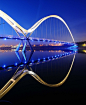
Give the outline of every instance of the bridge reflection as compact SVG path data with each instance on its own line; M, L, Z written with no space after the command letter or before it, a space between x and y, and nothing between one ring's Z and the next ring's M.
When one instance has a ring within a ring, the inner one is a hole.
M15 65L5 66L0 68L2 70L10 71L11 70L16 69L16 70L13 76L12 77L5 85L0 91L0 99L15 85L18 81L26 75L28 74L32 76L34 78L40 83L47 86L52 87L57 87L63 84L67 79L70 73L75 59L76 51L72 50L66 51L65 50L61 52L64 52L61 54L49 57L47 57L39 59L31 60L32 55L36 52L31 51L30 55L28 60L27 61L26 52L23 52L22 54L25 61L24 63L21 61L22 62L18 64L16 63ZM45 63L53 60L60 59L64 57L71 56L69 55L73 55L73 58L69 69L67 74L66 75L59 83L55 84L49 84L43 80L40 76L33 71L32 66L36 64L36 65L41 63ZM20 61L21 59L18 52L15 53ZM58 50L57 50L58 52L60 51Z
M29 54L30 55L26 56L28 53L28 49L26 52L22 52L20 49L19 52L16 52L15 51L16 56L18 59L20 63L15 62L17 63L11 65L9 64L8 66L4 65L1 67L0 66L0 70L4 70L9 68L10 66L11 68L26 64L30 65L29 66L42 63L43 62L47 62L52 60L59 59L64 57L69 56L75 53L77 53L78 50L76 49L72 49L72 50L68 48L69 49L64 49L58 50L60 49L56 50L33 50L35 51L29 50ZM42 55L43 54L45 53L45 56L41 57ZM2 53L4 51L5 52L4 50L1 50ZM5 51L8 52L10 52L10 50L6 51L8 50ZM19 53L20 51L22 55L21 57L20 53ZM55 53L55 55L52 55L52 53ZM37 56L38 54L38 58ZM12 50L11 51L12 53Z

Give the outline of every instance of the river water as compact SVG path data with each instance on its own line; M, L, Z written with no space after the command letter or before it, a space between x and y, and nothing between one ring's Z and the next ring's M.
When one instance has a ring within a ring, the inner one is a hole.
M5 94L0 100L5 102L14 103L26 103L31 104L38 102L48 102L48 104L56 102L59 103L84 103L86 96L86 57L85 50L81 51L63 50L49 50L43 51L43 50L31 52L30 50L25 52L26 53L22 53L22 51L17 52L9 50L0 50L0 89L10 80L18 68L19 67L21 68L17 71L22 70L25 66L28 71L31 71L37 75L41 78L40 81L44 80L43 81L45 82L40 82L32 76L29 74L26 75L19 80L18 83L15 84L12 89ZM53 87L52 83L53 84L57 84L61 82L67 75L70 69L72 69L71 70L68 76L64 82L61 85ZM46 82L47 84L44 83ZM47 85L50 84L52 85ZM27 63L28 61L28 65Z

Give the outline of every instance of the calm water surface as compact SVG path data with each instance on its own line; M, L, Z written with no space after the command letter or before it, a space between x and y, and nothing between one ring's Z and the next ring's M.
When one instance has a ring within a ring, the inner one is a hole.
M33 99L36 102L41 102L39 101L48 102L59 102L57 103L64 102L62 103L68 102L75 103L84 102L86 97L86 58L86 54L84 53L80 53L78 52L76 53L69 51L53 50L55 51L49 50L51 51L36 51L31 55L31 51L26 51L26 53L25 54L20 51L19 52L11 51L13 52L9 51L6 52L0 51L0 67L2 68L0 71L0 89L5 85L8 80L12 77L15 72L17 68L17 66L13 68L10 69L4 68L4 64L6 66L15 65L16 63L20 65L23 64L22 68L23 67L25 62L28 62L29 59L29 64L28 64L32 69L34 73L35 73L42 79L46 82L50 84L56 84L60 82L67 74L71 65L74 56L75 54L75 58L71 72L66 81L61 86L57 87L49 87L42 84L29 75L24 76L4 97L0 100L6 100L12 103L33 103ZM29 69L31 68L27 67L29 71Z

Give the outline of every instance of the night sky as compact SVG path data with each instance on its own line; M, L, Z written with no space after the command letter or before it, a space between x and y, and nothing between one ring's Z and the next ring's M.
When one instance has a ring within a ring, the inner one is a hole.
M51 15L58 15L64 19L68 25L73 35L76 42L82 41L86 41L86 0L0 0L0 10L4 11L4 12L10 16L18 23L23 27L27 29L28 29L35 23L40 19L46 16Z

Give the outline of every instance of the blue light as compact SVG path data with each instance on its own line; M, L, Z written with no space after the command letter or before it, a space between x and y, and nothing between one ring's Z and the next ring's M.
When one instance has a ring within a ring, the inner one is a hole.
M44 57L43 59L45 59Z
M14 64L17 66L17 63Z
M7 67L5 66L7 65L3 65L3 68Z
M58 54L58 56L59 56L59 55Z
M48 58L49 60L49 57Z
M3 39L6 40L6 38Z
M13 67L8 67L9 69Z
M37 60L40 61L40 59Z
M26 64L28 62L25 61L24 63Z
M78 52L76 51L78 50L74 51L74 52Z
M57 57L56 54L55 57Z
M34 62L34 60L31 61Z
M45 40L42 41L45 42Z
M24 66L22 65L24 64L20 65L20 66Z
M30 63L31 65L33 64L31 63Z

